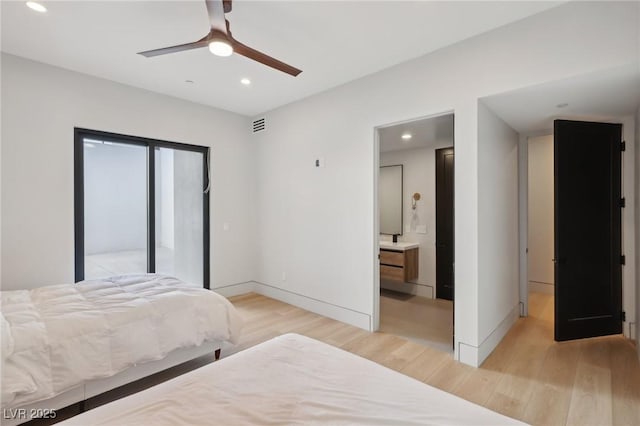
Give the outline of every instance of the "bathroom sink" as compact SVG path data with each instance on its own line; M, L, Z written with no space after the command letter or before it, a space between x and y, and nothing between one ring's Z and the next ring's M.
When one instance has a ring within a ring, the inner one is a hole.
M390 249L399 251L403 251L414 248L418 248L419 244L414 242L401 242L393 243L392 241L388 241L379 241L379 245L381 249Z

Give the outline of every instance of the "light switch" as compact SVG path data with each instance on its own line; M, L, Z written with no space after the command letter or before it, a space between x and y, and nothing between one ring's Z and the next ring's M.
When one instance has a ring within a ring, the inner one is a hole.
M224 231L228 231L230 227L230 224L228 222L224 222L226 223L223 223L223 229Z
M315 167L322 168L326 167L325 166L325 161L324 157L317 157L315 161Z

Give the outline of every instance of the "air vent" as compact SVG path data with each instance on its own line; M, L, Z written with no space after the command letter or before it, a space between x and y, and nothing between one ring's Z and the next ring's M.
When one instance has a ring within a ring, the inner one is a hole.
M255 133L263 131L266 129L266 125L265 118L261 118L254 120L252 125L253 127L253 133Z

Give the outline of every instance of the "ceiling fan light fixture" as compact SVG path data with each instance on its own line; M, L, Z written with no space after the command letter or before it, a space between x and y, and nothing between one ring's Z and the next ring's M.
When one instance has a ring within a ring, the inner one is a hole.
M205 4L209 18L210 30L205 36L198 40L188 43L140 52L138 54L147 58L196 49L203 48L207 46L212 54L219 56L229 56L235 53L244 57L295 77L303 71L254 49L234 39L231 33L230 24L225 15L232 10L232 0L206 0Z
M26 4L26 6L33 10L41 13L45 13L47 10L47 8L41 4L37 2L33 1L27 1Z
M233 48L230 43L225 40L214 40L209 43L209 49L211 53L217 56L225 57L230 56L233 52Z

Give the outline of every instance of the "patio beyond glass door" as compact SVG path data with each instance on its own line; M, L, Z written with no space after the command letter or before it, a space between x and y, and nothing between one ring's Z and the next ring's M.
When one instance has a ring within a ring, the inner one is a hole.
M131 273L145 273L147 269L147 147L86 138L83 142L84 161L84 233L85 279L94 279Z

